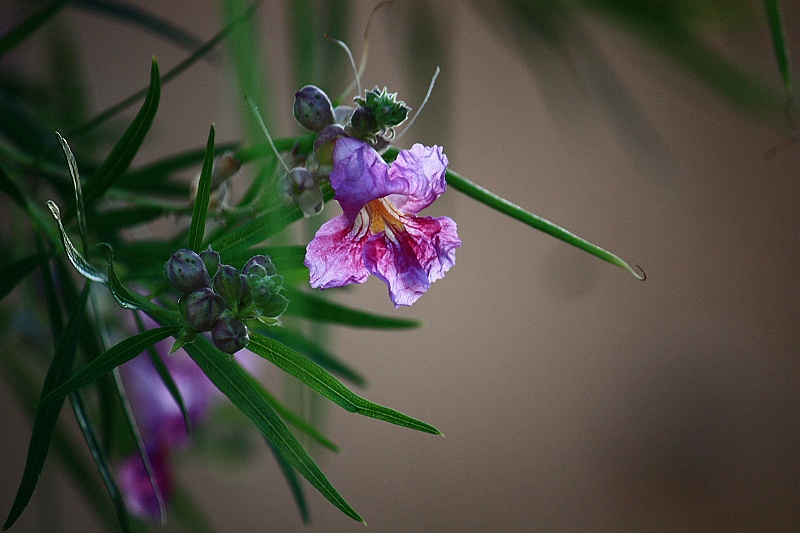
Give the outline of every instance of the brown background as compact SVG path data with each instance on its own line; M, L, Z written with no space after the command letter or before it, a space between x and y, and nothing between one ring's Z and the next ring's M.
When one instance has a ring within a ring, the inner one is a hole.
M402 141L441 142L455 171L645 268L646 282L502 216L452 190L432 210L456 219L463 242L454 268L411 308L395 311L376 278L342 296L342 301L378 312L422 319L424 327L410 332L336 331L334 349L369 378L364 396L435 424L447 437L437 439L330 408L327 431L343 452L317 456L332 482L366 520L371 532L454 531L795 531L800 529L798 302L798 148L794 144L767 160L764 153L782 140L781 132L740 114L652 52L606 24L587 24L647 119L662 137L674 167L650 153L631 155L585 90L565 80L561 106L543 98L541 82L503 37L491 31L472 10L458 2L437 2L433 8L446 15L445 35L452 46L440 82L452 104L451 122L422 124ZM221 531L364 531L311 490L313 525L303 527L275 463L264 449L245 467L214 468L185 455L178 470ZM79 31L95 108L103 109L146 83L150 56L155 52L164 72L185 54L151 35L69 8L61 21ZM139 161L144 162L174 150L204 145L210 122L217 123L218 139L236 139L239 120L225 69L201 64L164 88L159 114ZM386 85L416 108L426 88L405 81L394 52L405 35L389 9L378 16L365 86ZM8 511L22 471L30 426L0 379L4 429L0 434L0 510ZM287 13L283 3L267 1L260 11L278 90L273 111L279 135L293 133L286 44ZM48 530L39 512L56 492L68 530L97 527L94 517L61 477L57 462L49 461L34 501L13 530ZM717 45L748 67L778 80L766 27L762 21ZM208 2L138 2L207 39L218 26L216 9ZM800 51L798 10L785 1L791 45ZM16 53L20 65L35 65L37 49L32 47ZM372 2L362 2L353 28L363 28ZM348 38L358 54L360 29ZM280 378L268 374L267 382L280 387Z

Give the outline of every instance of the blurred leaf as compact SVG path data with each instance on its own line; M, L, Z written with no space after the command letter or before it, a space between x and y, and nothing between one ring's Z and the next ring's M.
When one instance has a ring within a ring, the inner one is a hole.
M173 486L170 505L170 513L177 523L181 524L185 530L194 533L214 532L214 527L205 515L202 506L196 503L193 499L192 494L188 492L184 486L176 482Z
M143 106L130 125L101 166L92 175L87 182L85 193L85 201L90 204L102 196L127 169L140 147L151 125L156 113L160 98L160 83L158 64L154 56L152 61L150 87Z
M268 210L237 228L226 232L212 242L212 248L221 254L227 252L239 252L259 244L280 231L293 222L303 217L301 210L297 207L290 209L283 206L278 206Z
M286 312L287 315L298 316L312 320L335 324L366 328L395 329L415 328L420 326L420 322L416 320L387 316L376 315L368 312L352 308L309 294L288 287L284 289L290 301L290 305Z
M122 308L132 310L146 310L150 308L138 298L130 293L122 284L116 274L114 264L113 250L111 246L106 243L100 243L98 246L105 256L108 264L108 287L114 298Z
M92 422L85 409L79 393L75 392L70 395L72 406L85 440L113 503L117 516L120 529L124 532L130 531L130 525L127 510L107 458L105 451L97 438Z
M152 345L178 332L180 328L175 326L166 326L147 330L126 339L107 350L100 356L90 362L70 377L56 387L51 387L40 401L41 406L58 402L67 394L77 390L95 381L115 368L127 362L143 352Z
M25 197L17 185L11 179L7 169L0 163L0 191L4 192L16 203L21 207L25 208L26 206Z
M193 343L185 345L185 349L216 387L232 401L256 426L274 447L276 451L302 475L335 506L348 516L360 522L364 521L358 514L340 495L266 400L253 385L253 381L237 363L212 346L205 337L198 336Z
M163 216L169 211L164 207L142 205L133 207L107 210L90 214L90 220L93 226L98 233L110 237L116 236L117 232L121 229L146 223Z
M0 58L9 51L17 46L29 37L61 9L66 4L68 0L58 0L51 3L47 6L21 23L13 29L0 37Z
M214 140L215 136L214 125L212 124L210 130L196 197L194 201L191 224L189 231L189 248L197 253L201 251L204 234L209 201L214 160Z
M774 52L786 93L789 98L793 94L790 56L781 7L779 0L764 0L769 23L770 31L772 37Z
M4 299L24 278L33 273L34 269L41 265L51 257L53 253L39 252L30 255L8 264L0 266L0 300Z
M78 7L82 7L132 24L145 29L183 49L191 51L203 45L202 40L187 32L178 26L163 18L157 16L134 5L111 1L99 0L73 0L73 4Z
M61 236L61 239L68 257L73 265L80 274L90 280L106 284L108 281L105 275L88 262L76 249L70 239L63 226L59 209L55 202L49 200L47 204L53 216L57 221Z
M133 190L147 190L159 193L158 186L163 183L170 174L202 163L207 148L199 148L168 156L133 170L130 170L115 183L115 187ZM216 149L222 152L235 149L238 145L231 143L217 145ZM181 184L184 190L188 193L188 187ZM175 183L176 188L180 184Z
M13 505L3 526L4 530L12 526L29 502L40 476L48 452L55 427L63 402L63 395L58 400L47 404L40 403L36 412L23 475ZM72 311L69 319L59 338L53 359L45 377L41 397L43 398L68 379L70 374L90 288L90 284L86 283L80 297Z
M538 216L531 213L483 188L452 171L448 170L446 176L448 185L482 203L500 212L589 253L603 260L620 267L626 270L640 280L644 280L644 275L640 268L638 272L617 256Z
M310 521L310 512L303 488L298 477L297 472L291 464L276 448L269 440L265 438L265 442L273 454L280 469L289 487L303 521L307 525Z
M302 382L326 398L348 411L416 430L437 435L442 435L435 427L394 410L368 401L355 394L320 366L275 340L252 332L247 348L254 353L264 358Z

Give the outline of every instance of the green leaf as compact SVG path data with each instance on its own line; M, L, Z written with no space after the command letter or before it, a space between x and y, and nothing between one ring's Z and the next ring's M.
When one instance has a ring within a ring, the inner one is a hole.
M53 2L43 9L30 17L4 35L0 36L0 58L24 41L37 30L63 7L67 2L67 0L59 0Z
M638 271L614 254L589 242L545 219L531 213L448 169L446 176L448 185L482 203L500 212L589 253L601 259L626 270L641 281L645 279L644 272L637 265Z
M0 300L4 299L23 279L33 272L34 269L50 258L51 253L42 252L29 255L12 263L0 266Z
M781 7L779 0L764 0L766 12L768 17L770 31L772 38L774 52L786 93L790 98L793 93L790 56Z
M440 431L431 425L389 408L371 402L355 394L329 373L321 367L300 354L290 349L279 342L251 331L250 341L247 347L251 351L264 358L304 383L309 387L346 410L401 426L432 434L441 435Z
M277 328L271 327L259 332L268 337L275 339L290 348L301 353L327 370L344 378L349 380L360 387L365 386L366 380L362 375L328 351L324 347L293 330L286 328Z
M82 247L82 252L88 256L88 246L86 220L81 183L78 168L73 154L66 140L62 137L60 133L56 132L57 137L66 158L68 165L69 173L71 177L75 196L75 207L77 215L77 220Z
M63 402L63 395L59 400L38 406L34 419L33 428L22 479L10 512L3 526L4 530L12 526L27 505L34 491L46 459L55 427ZM73 310L67 324L59 338L53 359L44 380L41 397L43 398L64 382L70 375L90 287L87 282Z
M325 436L311 424L282 404L271 394L265 389L261 385L256 379L250 376L253 386L278 415L280 415L282 419L307 435L323 446L334 452L339 452L338 446Z
M250 221L235 229L226 232L212 243L212 248L221 254L227 252L237 252L247 249L260 243L277 233L293 222L302 218L302 213L299 208L288 209L283 206L279 206L268 210Z
M26 208L26 202L23 194L17 185L11 180L9 172L4 165L0 164L0 191L4 192L16 203L21 207Z
M350 308L340 304L297 290L285 287L286 295L290 301L290 305L286 312L287 315L298 316L317 321L363 328L392 329L400 329L415 328L420 326L420 322L416 320L389 316L376 315L362 310Z
M101 197L127 169L140 147L151 125L157 111L160 98L160 91L161 85L158 64L154 56L152 61L150 81L150 87L142 107L126 131L116 144L107 158L87 182L85 192L85 201L90 204Z
M219 390L229 398L256 426L281 455L323 495L335 506L348 516L363 523L363 518L342 498L271 406L253 385L253 382L239 365L211 345L205 337L199 336L194 343L184 346L187 352Z
M48 200L47 204L53 216L57 221L61 236L61 239L67 255L70 261L78 272L86 278L90 280L99 282L105 284L109 283L106 276L83 257L74 246L65 230L62 222L59 208L55 202Z
M130 527L128 513L121 493L116 482L105 451L97 438L92 422L85 409L79 393L75 392L70 395L72 406L85 440L113 503L117 515L120 528L124 533L130 531Z
M197 164L201 164L205 156L206 148L198 148L165 157L133 170L129 170L114 186L121 188L139 190L157 190L158 186L163 183L170 174L186 169ZM234 150L238 145L231 143L216 145L217 151ZM174 184L185 188L188 192L188 188L181 184Z
M114 268L114 259L112 247L106 243L99 243L98 248L102 251L106 258L108 265L108 286L110 291L117 302L123 309L140 310L146 310L150 307L142 302L141 299L134 296L126 289L119 279Z
M310 522L310 511L302 485L295 469L284 457L269 440L265 438L265 442L273 454L289 487L304 523L307 524Z
M124 340L107 350L101 355L87 364L68 379L51 390L40 399L40 404L44 405L61 400L65 395L89 384L140 354L157 342L177 333L180 328L176 326L166 326L147 330Z
M197 194L194 203L192 215L192 219L189 232L189 248L194 251L199 253L202 247L211 188L212 173L214 160L214 147L215 131L213 123L210 128Z

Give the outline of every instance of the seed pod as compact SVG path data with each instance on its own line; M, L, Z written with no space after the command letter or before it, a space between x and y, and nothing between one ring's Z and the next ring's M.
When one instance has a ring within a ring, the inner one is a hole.
M226 307L226 303L224 299L209 288L203 288L185 296L182 300L182 310L191 328L199 332L208 331L212 329L219 319Z
M246 347L249 342L249 332L244 322L235 318L225 317L219 319L212 331L212 340L215 346L225 353L232 354Z
M304 127L312 131L318 132L334 122L334 111L330 100L324 91L315 86L307 85L295 93L294 112L294 116L299 123Z
M199 255L192 251L187 249L178 249L165 264L164 271L165 277L169 284L184 294L188 294L204 287L211 287L211 282L208 271L203 261Z

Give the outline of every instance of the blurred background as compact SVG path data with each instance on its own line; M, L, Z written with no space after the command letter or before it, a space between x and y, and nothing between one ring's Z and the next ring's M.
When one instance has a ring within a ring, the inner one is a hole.
M762 2L550 2L538 3L399 0L374 16L364 87L386 86L416 110L437 64L442 70L427 108L399 145L442 144L454 171L640 266L648 273L646 282L449 190L431 211L455 219L463 242L454 268L411 308L394 311L380 280L341 292L340 301L377 312L421 319L421 329L393 332L331 328L333 350L368 378L363 396L436 425L447 437L424 435L329 407L325 414L328 435L342 448L338 455L320 449L316 456L329 478L375 532L444 531L796 531L800 529L800 334L798 147L783 113L781 85ZM164 72L187 56L186 49L78 1L43 28L42 35L4 59L3 71L45 75L49 67L42 42L59 31L70 35L88 84L91 109L99 112L146 85L151 55L156 54ZM312 524L304 526L273 457L262 446L243 464L215 463L190 452L182 455L176 472L220 531L364 531L311 489ZM364 28L375 1L354 1L332 9L327 2L307 2L325 61L300 74L292 62L292 3L265 0L256 12L259 30L252 54L263 55L268 120L275 136L300 133L290 114L294 90L317 75L335 95L353 78L341 51L322 37L324 31L344 39L359 58ZM219 54L202 61L165 86L154 125L135 164L204 144L210 122L216 123L218 142L241 140L243 103L222 43ZM55 512L68 531L97 529L100 525L51 457L32 503L11 531L46 531ZM4 430L0 434L0 509L10 508L24 464L31 424L4 380L0 380ZM213 2L149 0L135 3L206 41L219 30L223 10ZM0 0L3 34L30 13L27 3ZM789 46L800 51L800 7L783 1ZM265 381L279 391L284 383L278 371L265 367ZM725 58L741 78L718 71L713 57Z

